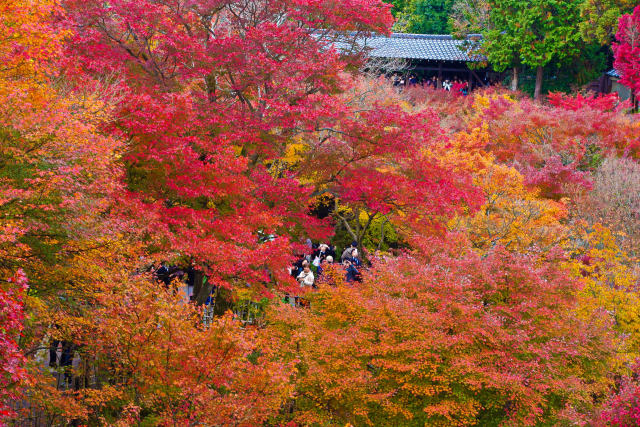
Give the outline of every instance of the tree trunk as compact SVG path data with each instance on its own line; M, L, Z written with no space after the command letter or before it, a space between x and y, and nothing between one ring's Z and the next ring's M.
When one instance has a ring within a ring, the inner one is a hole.
M385 236L385 226L388 221L388 220L385 216L385 220L383 221L382 222L380 232L380 239L377 248L380 251L383 244Z
M519 71L518 67L513 67L513 75L511 85L511 89L512 91L516 91L518 90L519 76Z
M539 100L541 95L542 85L544 73L544 68L541 66L537 67L536 78L536 79L534 95L534 99Z
M195 298L195 304L199 306L205 304L208 298L211 294L213 290L213 286L214 285L209 282L205 283L207 284L202 285L197 295L194 292Z
M193 293L194 299L197 303L199 305L203 304L206 300L209 294L205 292L202 293L206 295L203 298L200 294L204 283L204 272L197 270L193 271L194 277L194 286Z

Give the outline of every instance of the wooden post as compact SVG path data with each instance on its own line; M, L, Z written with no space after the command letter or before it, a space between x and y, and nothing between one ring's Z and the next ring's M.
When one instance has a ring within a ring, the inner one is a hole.
M442 88L442 62L439 62L438 67L438 77L437 88L440 89Z
M470 73L475 77L479 84L479 86L487 87L490 84L485 84L483 80L474 70L470 70Z
M470 93L472 89L472 72L469 68L468 75L468 85L467 89L468 93Z

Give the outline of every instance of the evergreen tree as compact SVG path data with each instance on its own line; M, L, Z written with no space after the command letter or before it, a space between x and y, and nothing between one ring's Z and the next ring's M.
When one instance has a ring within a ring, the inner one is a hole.
M452 0L411 0L408 2L394 2L394 4L399 3L405 3L404 8L397 15L398 21L395 27L398 30L403 32L425 34L448 34L452 31L449 22L449 17L454 1Z
M554 60L564 61L578 55L581 38L576 24L580 18L580 0L490 0L491 10L490 16L492 28L486 32L486 49L489 60L497 70L525 65L536 69L536 82L534 96L538 100L541 94L544 67Z

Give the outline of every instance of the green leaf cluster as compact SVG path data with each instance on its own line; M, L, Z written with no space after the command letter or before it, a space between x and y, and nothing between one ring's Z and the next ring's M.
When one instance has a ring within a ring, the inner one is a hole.
M428 34L449 34L452 30L448 20L453 6L454 0L411 0L404 3L403 8L396 14L398 20L393 30L409 33Z
M577 24L580 19L580 6L583 0L491 0L491 15L492 28L485 33L486 43L485 48L489 60L499 72L511 67L525 65L532 67L544 67L554 60L565 61L578 55L581 44L581 37Z

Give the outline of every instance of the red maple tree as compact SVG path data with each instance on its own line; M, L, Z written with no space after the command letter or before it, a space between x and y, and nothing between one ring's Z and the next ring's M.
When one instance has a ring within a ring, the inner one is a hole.
M625 14L620 17L618 31L616 35L617 42L612 45L615 56L614 68L620 73L620 83L629 87L635 95L640 95L640 5L637 5L631 14Z
M160 238L163 249L193 256L209 275L211 284L227 286L233 280L262 285L287 281L286 270L295 243L307 237L318 238L328 236L328 225L308 215L313 188L302 184L288 171L277 166L288 145L303 132L316 131L335 119L334 94L344 88L343 71L360 63L362 50L353 41L357 34L387 31L392 19L387 5L378 0L353 0L342 2L287 0L272 2L232 1L142 1L120 0L111 2L70 0L64 3L68 13L67 25L75 31L69 56L82 86L110 84L125 94L109 131L129 142L123 158L127 171L127 191L122 195L124 212L132 216L145 212L139 227ZM335 38L351 34L344 43L352 47L349 56L333 48ZM278 236L264 243L258 236L269 235Z

